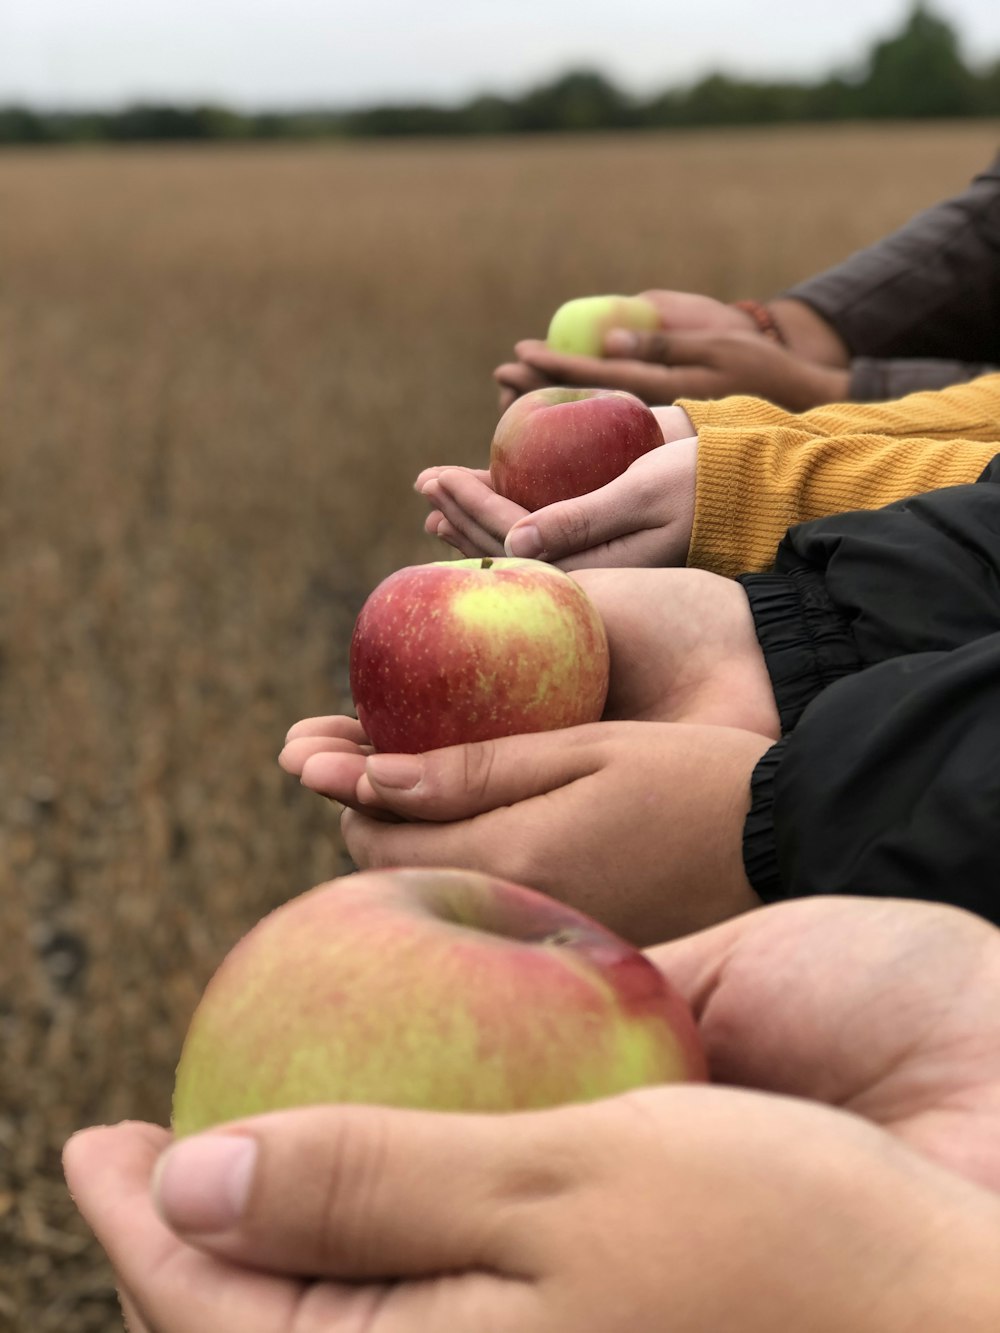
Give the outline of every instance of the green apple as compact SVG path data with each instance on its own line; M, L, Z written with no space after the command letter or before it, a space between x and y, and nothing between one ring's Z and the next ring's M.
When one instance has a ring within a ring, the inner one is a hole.
M173 1107L173 1128L180 1137L232 1119L293 1106L331 1102L373 1103L425 1109L497 1112L538 1108L613 1095L638 1086L707 1077L695 1023L688 1006L645 955L581 913L540 893L487 875L452 869L397 869L349 876L318 887L282 905L256 925L232 950L212 978L194 1015L179 1059Z
M562 353L593 357L602 357L605 334L613 328L625 328L640 332L656 330L660 325L659 315L655 306L646 298L635 296L605 295L576 298L565 303L555 312L549 325L547 343L550 349Z

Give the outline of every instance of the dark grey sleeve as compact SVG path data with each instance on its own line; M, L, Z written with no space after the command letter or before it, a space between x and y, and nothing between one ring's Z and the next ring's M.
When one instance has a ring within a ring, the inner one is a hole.
M917 391L939 389L955 384L967 382L1000 369L1000 365L924 358L882 359L859 357L851 361L848 399L857 402L880 402L900 398Z
M1000 156L961 194L920 213L897 231L828 270L793 287L782 295L804 302L817 311L839 334L853 356L881 362L920 357L924 361L970 363L971 374L953 366L954 377L944 365L910 368L910 382L903 388L933 387L982 373L982 366L1000 364ZM898 397L893 367L858 367L858 387L863 395ZM879 378L888 376L892 392L884 396ZM914 384L913 374L928 376Z

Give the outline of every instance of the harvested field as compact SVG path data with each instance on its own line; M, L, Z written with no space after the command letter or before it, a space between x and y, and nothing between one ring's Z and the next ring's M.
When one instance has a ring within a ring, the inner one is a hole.
M354 615L371 586L398 565L443 554L421 532L423 508L409 487L421 465L483 460L496 414L489 372L517 337L542 330L554 306L571 295L663 285L734 296L767 294L862 245L965 182L996 150L995 123L511 141L184 150L8 152L0 157L0 1325L20 1333L107 1333L121 1326L109 1272L66 1195L59 1166L60 1145L76 1126L131 1116L165 1121L178 1045L204 981L235 938L275 903L345 868L334 811L279 772L274 757L292 720L346 707L346 648Z

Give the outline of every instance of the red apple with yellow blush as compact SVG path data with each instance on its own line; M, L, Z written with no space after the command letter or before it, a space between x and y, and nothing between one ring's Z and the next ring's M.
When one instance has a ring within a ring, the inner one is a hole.
M468 1112L518 1111L610 1096L643 1085L707 1077L695 1023L686 1003L645 955L581 913L530 889L475 872L450 869L400 869L352 875L318 887L276 908L235 945L212 978L192 1019L178 1065L173 1106L173 1128L178 1137L255 1114L301 1105L346 1102Z
M597 721L602 715L609 682L609 652L604 625L596 608L579 584L565 572L544 562L513 558L479 558L429 563L400 569L379 584L367 599L357 619L350 648L350 686L359 721L376 750L411 753L516 734L559 729Z

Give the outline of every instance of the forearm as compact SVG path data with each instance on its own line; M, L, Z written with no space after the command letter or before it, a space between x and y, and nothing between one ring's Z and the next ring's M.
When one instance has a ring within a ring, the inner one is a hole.
M895 232L849 257L842 263L793 287L781 297L809 306L815 317L831 328L852 357L924 357L977 361L1000 346L1000 230L996 219L1000 190L1000 157L962 193L918 214Z
M907 395L881 401L828 403L800 413L789 412L761 399L742 395L707 401L680 399L677 405L687 413L699 434L710 427L745 429L785 427L803 430L814 436L873 434L884 436L1000 441L1000 374L992 373L967 382L936 389L919 389Z
M799 356L822 365L833 367L846 367L850 360L850 353L846 344L833 325L818 311L801 300L786 296L774 298L767 303L767 307L776 323L786 346Z
M779 544L791 526L845 511L876 509L911 494L975 481L996 451L996 445L972 440L900 439L869 434L814 437L804 430L781 427L751 431L740 428L711 427L699 432L695 511L687 564L730 577L771 568Z

